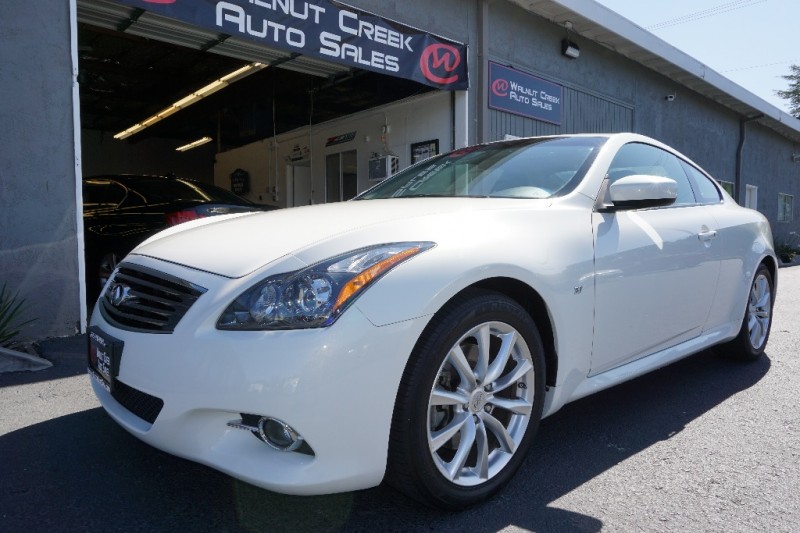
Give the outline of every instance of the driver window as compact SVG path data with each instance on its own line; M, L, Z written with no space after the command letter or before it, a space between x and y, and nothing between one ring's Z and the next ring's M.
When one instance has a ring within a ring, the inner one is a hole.
M692 205L696 203L692 188L678 158L659 148L641 143L630 143L625 145L619 150L611 164L608 171L609 185L620 178L635 174L660 176L669 178L677 182L677 198L672 206Z

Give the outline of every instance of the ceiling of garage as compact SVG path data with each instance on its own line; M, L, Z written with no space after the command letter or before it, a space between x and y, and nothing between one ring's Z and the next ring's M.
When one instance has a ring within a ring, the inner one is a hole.
M269 62L270 66L237 82L189 107L128 138L127 142L136 142L153 137L173 139L178 143L188 142L209 135L226 150L312 123L318 123L431 90L418 83L359 70L344 70L340 67L276 51L262 51L268 57L253 57L245 50L238 59L219 53L224 41L225 54L236 54L236 42L225 42L224 36L182 36L191 47L176 45L142 35L142 29L129 21L129 13L109 15L99 22L102 26L80 22L78 30L79 78L82 127L115 134L156 113L188 94L254 60ZM94 20L86 14L86 5L95 2L82 2L84 20Z

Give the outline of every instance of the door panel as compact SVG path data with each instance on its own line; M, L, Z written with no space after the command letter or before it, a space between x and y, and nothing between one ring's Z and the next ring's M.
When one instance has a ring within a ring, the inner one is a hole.
M707 318L715 292L719 270L719 258L713 255L715 232L719 229L714 219L702 205L669 208L594 214L596 307L595 332L591 376L699 335Z

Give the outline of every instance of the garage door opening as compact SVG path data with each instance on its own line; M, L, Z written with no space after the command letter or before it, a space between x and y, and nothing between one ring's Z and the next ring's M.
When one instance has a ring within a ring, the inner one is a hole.
M253 41L246 35L227 33L163 13L167 4L127 0L78 0L78 74L81 114L81 164L84 177L103 175L106 183L118 174L177 176L215 185L267 210L346 200L419 158L419 146L450 148L455 145L455 113L452 94L436 84L452 83L438 71L459 65L453 53L467 53L418 31L423 43L413 49L430 51L404 61L413 67L405 76L390 76L364 63L362 48L352 63L326 59ZM99 290L104 263L98 258L113 257L116 263L136 242L120 248L92 249L94 230L103 232L103 242L120 242L137 220L91 222L85 218L87 286ZM370 38L392 41L394 47L412 49L412 36L402 36L402 26L353 9L342 16L347 31L371 29ZM113 209L135 219L134 210L154 212L141 194L127 194ZM164 223L194 217L181 203L179 216L164 216ZM271 3L242 1L237 9L261 9ZM171 3L201 12L214 4ZM341 4L320 0L315 9L339 10ZM383 65L393 64L388 55L372 50L372 64L380 57ZM325 31L326 46L331 47L332 33ZM227 202L218 212L239 207ZM136 197L136 205L127 206L127 197ZM422 58L430 63L419 74ZM156 230L136 233L143 239ZM365 46L361 36L352 42ZM226 30L242 29L227 23Z

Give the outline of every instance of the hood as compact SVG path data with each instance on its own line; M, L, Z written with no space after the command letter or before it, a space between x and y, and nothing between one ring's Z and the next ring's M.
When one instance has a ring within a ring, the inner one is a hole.
M501 210L518 210L523 204L529 209L533 206L546 206L551 203L545 200L446 198L420 198L414 199L366 200L291 208L268 212L214 217L173 227L152 237L133 250L132 254L151 257L231 278L242 277L275 260L290 254L295 254L316 244L357 234L359 238L353 238L351 248L338 249L336 253L344 252L364 245L364 236L371 236L372 243L395 242L402 239L417 240L432 240L435 228L458 229L461 220L474 219L477 213L489 213ZM308 262L313 254L301 254L300 260Z

